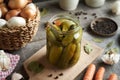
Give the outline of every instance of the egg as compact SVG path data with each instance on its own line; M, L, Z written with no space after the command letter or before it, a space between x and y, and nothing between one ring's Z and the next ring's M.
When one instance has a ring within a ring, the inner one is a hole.
M21 27L26 25L26 20L22 17L13 17L9 19L7 23L7 26L10 27L20 27L21 25Z
M28 19L34 19L36 14L37 8L36 10L36 6L32 3L28 4L21 12L20 15L25 18Z
M18 16L21 10L11 10L8 12L7 13L5 17L7 21L8 20L12 17L14 16Z
M37 8L36 10L36 7L34 3L31 3L27 5L26 8L29 8L36 12Z
M0 19L0 28L4 27L7 23L7 21L3 19Z
M0 6L0 8L2 12L2 17L4 17L4 16L8 11L8 10L5 4L3 3L1 3Z
M11 9L20 9L24 8L27 4L28 2L28 0L9 0L8 5Z

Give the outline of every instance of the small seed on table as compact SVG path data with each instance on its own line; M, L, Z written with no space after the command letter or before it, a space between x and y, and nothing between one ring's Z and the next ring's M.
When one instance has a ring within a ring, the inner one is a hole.
M57 76L53 79L58 79L60 77Z
M63 73L60 73L59 76L63 76Z
M49 74L48 77L52 77L52 74Z
M87 17L84 17L84 19L87 19Z

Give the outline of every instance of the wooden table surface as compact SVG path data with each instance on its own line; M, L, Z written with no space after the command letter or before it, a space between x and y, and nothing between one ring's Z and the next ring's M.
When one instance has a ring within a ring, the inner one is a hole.
M23 74L24 78L24 80L28 80L27 74L25 72L23 66L23 62L31 56L46 44L46 35L44 25L45 21L46 22L53 16L56 14L61 13L69 13L69 11L65 11L60 8L58 2L59 1L53 0L49 1L39 2L39 0L36 0L35 3L39 8L44 8L48 9L48 13L44 16L41 17L41 19L39 29L36 35L33 40L34 41L32 41L26 45L27 46L23 48L16 51L10 52L14 54L19 54L21 57L21 59L19 63L14 71L15 72L17 72ZM103 48L105 48L107 43L113 41L115 42L113 46L111 47L118 47L118 48L120 47L119 43L120 39L120 34L119 34L120 32L119 27L117 33L113 36L109 37L101 37L93 34L87 30L88 27L90 23L94 18L95 20L95 17L91 15L94 13L96 13L97 17L107 17L113 19L118 25L119 26L120 26L120 16L115 16L110 12L111 6L114 1L115 0L107 0L105 3L105 5L99 8L91 8L87 6L82 2L80 2L78 7L75 11L71 11L72 14L76 14L74 13L82 11L88 14L86 15L81 15L79 19L80 19L81 26L84 28L85 28L83 35L83 39L84 38L87 40L92 41L93 38L101 38L105 40L101 43L98 43L92 42L99 46ZM101 58L101 56L99 57L92 63L96 64L97 68L101 67L99 66L103 66L107 69L106 70L104 77L104 80L106 80L110 74L114 72L115 73L119 76L120 76L120 67L119 69L120 61L119 63L112 66L107 65L102 63ZM82 80L82 78L85 72L85 70L75 79L76 80ZM10 80L11 76L11 75L6 79L9 80ZM105 50L107 50L106 48Z

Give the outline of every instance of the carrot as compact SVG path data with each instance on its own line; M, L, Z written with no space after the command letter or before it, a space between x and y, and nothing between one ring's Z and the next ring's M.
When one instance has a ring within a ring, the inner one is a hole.
M54 23L56 26L60 26L61 25L61 21L59 20L55 20Z
M96 66L94 64L90 64L88 67L84 77L83 80L93 80L94 72L95 74Z
M95 76L95 80L103 80L103 77L105 72L105 68L104 67L100 67L97 72Z
M118 80L117 74L113 73L109 76L108 80Z

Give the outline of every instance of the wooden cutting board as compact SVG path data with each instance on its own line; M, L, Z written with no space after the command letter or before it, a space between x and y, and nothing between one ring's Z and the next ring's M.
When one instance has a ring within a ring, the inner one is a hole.
M86 40L82 40L81 55L79 60L75 66L74 64L74 66L67 69L58 69L54 66L53 66L50 64L49 63L46 58L46 46L45 46L42 48L32 56L23 63L24 65L24 67L26 71L29 76L29 80L74 80L76 77L77 76L94 60L103 53L103 49L99 47L94 44L93 44ZM35 74L31 72L27 69L27 65L32 61L37 61L35 60L39 60L45 67L43 71L37 74ZM89 45L90 43L93 48L93 50L89 55L84 52L84 50L83 46L88 43ZM48 77L48 75L49 75L52 74L52 77ZM60 74L63 73L63 75L62 76L58 75ZM56 79L54 78L59 77Z

